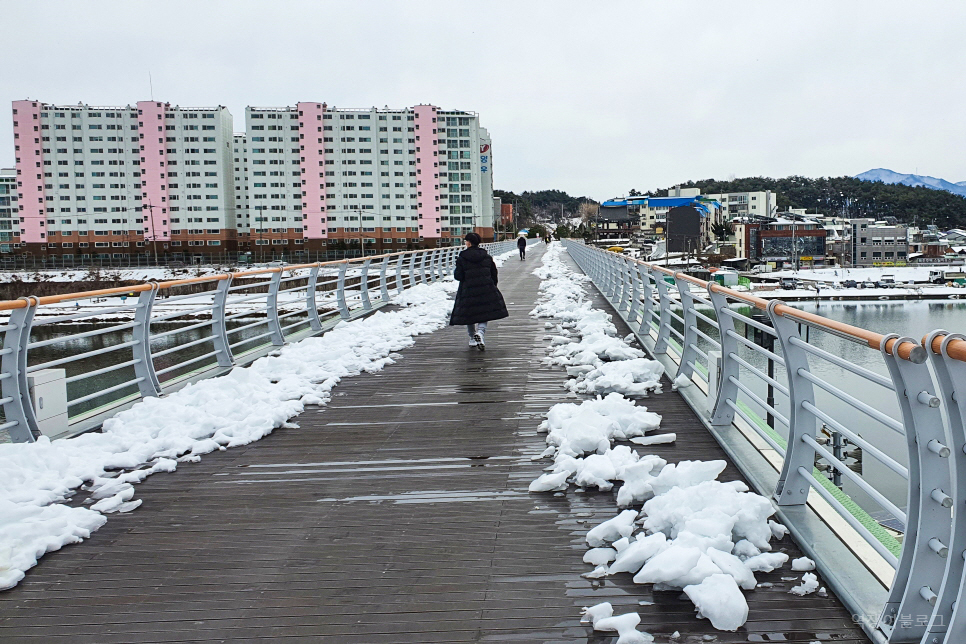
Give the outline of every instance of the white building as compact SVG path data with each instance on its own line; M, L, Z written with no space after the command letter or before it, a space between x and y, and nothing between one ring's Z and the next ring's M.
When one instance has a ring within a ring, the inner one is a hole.
M6 254L12 251L15 243L19 241L19 222L16 172L15 168L1 168L0 173L0 253Z
M724 219L728 221L737 217L771 217L777 210L776 195L770 191L710 194L704 196L720 203L722 207Z

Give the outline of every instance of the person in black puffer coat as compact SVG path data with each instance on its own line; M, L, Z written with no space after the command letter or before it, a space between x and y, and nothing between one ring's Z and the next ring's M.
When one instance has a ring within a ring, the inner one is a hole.
M498 279L498 270L492 258L485 249L479 247L482 238L476 233L470 232L464 238L467 248L458 255L454 272L454 279L460 282L450 320L450 325L466 325L469 338L469 346L476 347L482 352L485 348L485 340L484 336L487 322L508 317L508 312L502 295L497 287Z

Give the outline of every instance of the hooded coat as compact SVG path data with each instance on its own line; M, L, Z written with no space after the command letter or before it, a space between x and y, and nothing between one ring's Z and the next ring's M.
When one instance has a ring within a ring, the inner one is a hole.
M522 250L526 248L528 243L526 239L522 236L519 236L517 242L518 249Z
M475 246L462 251L458 256L454 273L454 279L460 282L450 320L450 325L465 325L505 318L509 315L502 295L497 287L498 279L498 270L491 256L482 248Z

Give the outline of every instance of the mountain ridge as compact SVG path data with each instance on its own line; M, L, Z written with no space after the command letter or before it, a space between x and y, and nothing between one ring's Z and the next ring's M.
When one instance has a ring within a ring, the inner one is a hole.
M936 190L943 190L955 194L966 197L966 181L952 182L940 178L924 175L899 173L885 168L877 168L858 174L854 178L865 181L880 182L887 184L898 184L913 187L924 187Z

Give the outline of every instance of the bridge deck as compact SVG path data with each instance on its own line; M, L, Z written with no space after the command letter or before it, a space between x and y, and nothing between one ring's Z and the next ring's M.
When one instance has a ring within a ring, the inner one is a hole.
M712 634L717 642L868 642L835 598L789 596L788 568L757 577L775 585L748 593L750 620L737 634L714 631L707 620L696 620L692 604L678 592L652 592L650 586L635 586L626 574L594 583L579 576L591 568L581 561L587 527L616 514L612 493L528 494L527 486L545 464L529 460L546 445L535 429L546 409L563 399L564 370L540 364L545 352L543 324L528 317L539 281L532 273L539 250L524 264L513 259L504 266L501 282L512 316L491 326L486 353L466 349L463 329L453 327L418 339L399 362L378 373L344 380L327 407L310 409L298 418L300 429L281 429L253 445L212 454L173 473L152 477L136 488L144 506L129 515L115 516L88 541L47 556L18 587L0 595L0 642L75 642L264 641L403 642L612 642L579 623L580 607L610 600L618 613L640 611L643 629L662 642L693 642ZM680 397L669 389L644 403L664 416L664 429L678 433L678 443L653 448L669 461L726 458ZM787 537L777 546L794 557L801 553ZM741 478L731 464L722 479Z

